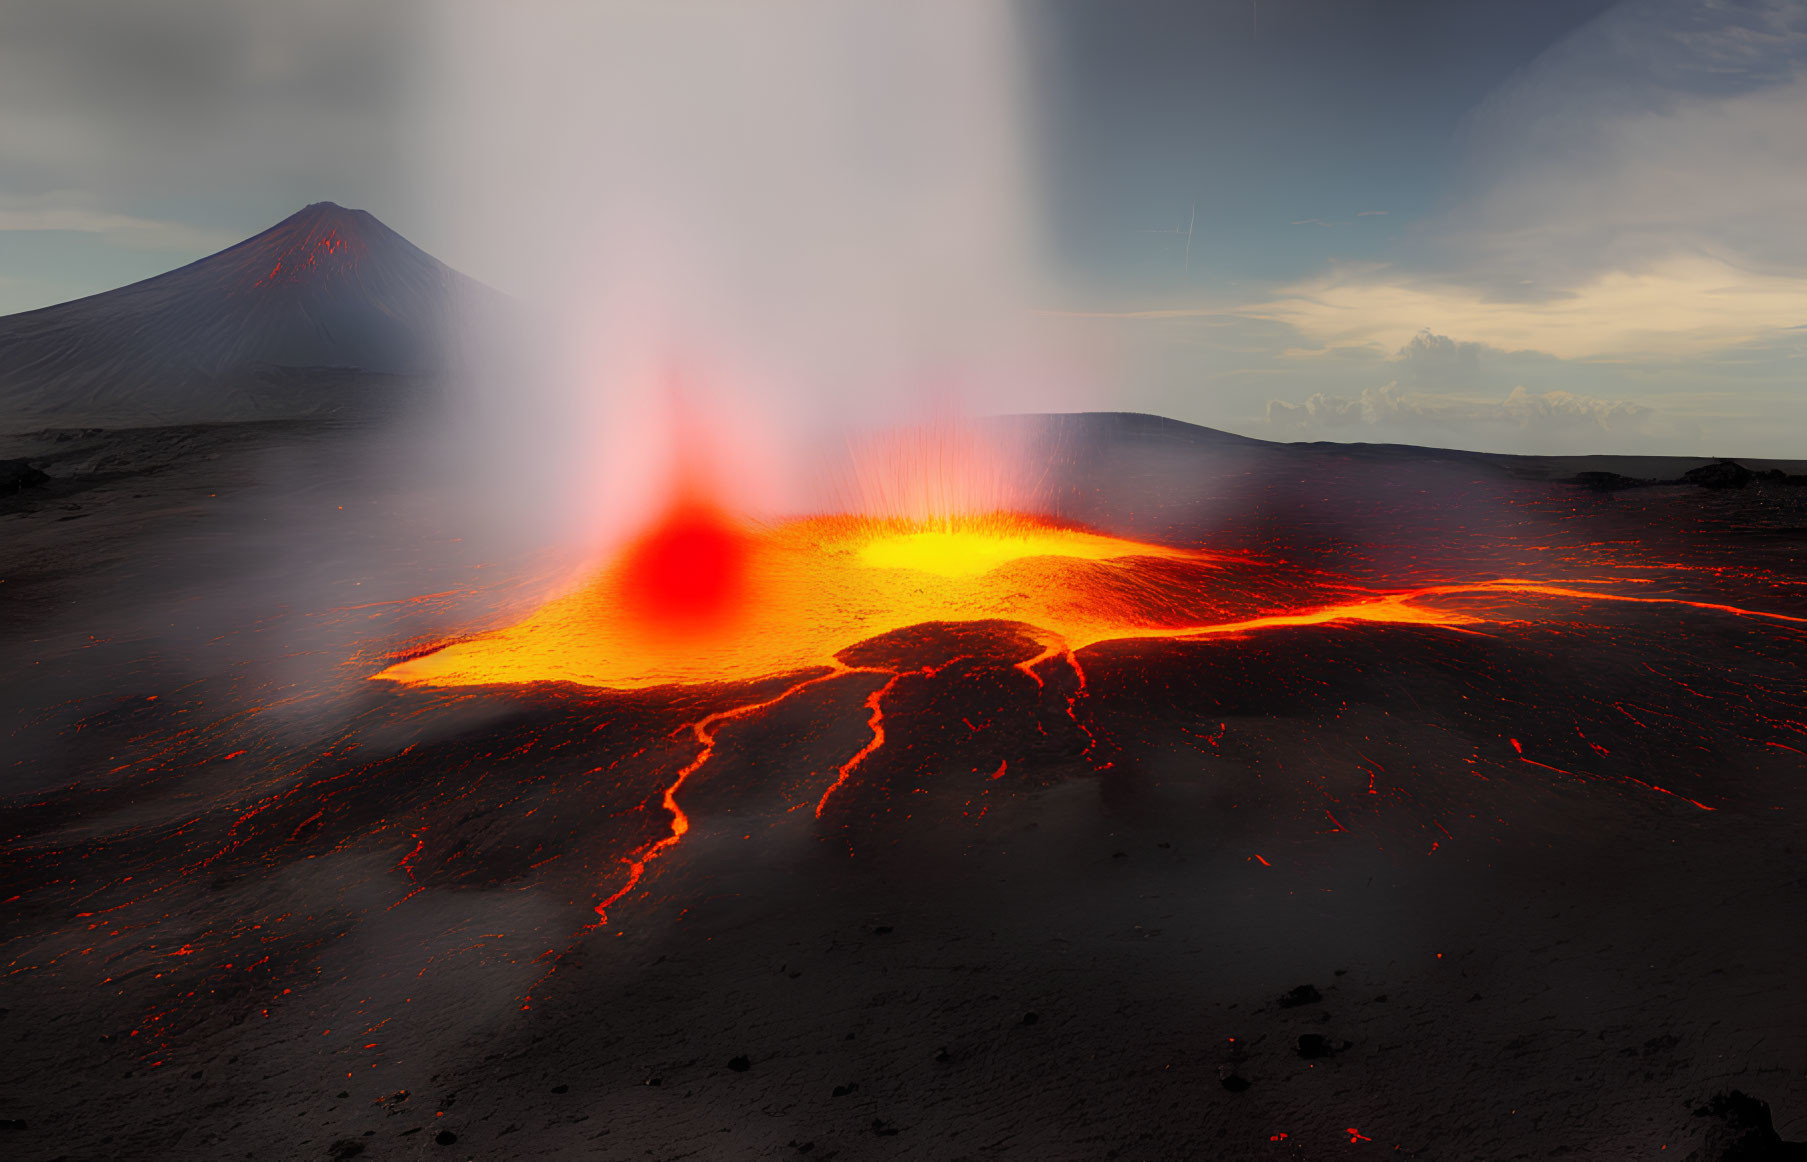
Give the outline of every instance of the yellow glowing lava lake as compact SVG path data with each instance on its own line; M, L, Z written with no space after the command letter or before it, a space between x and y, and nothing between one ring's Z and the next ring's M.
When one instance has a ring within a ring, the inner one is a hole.
M1581 598L1606 595L1530 582L1499 580L1358 595L1286 569L1284 577L1253 561L1111 537L1026 516L1004 513L931 524L852 517L810 517L757 529L687 509L651 531L586 584L545 604L522 622L397 663L374 676L410 685L457 686L564 682L614 689L741 682L842 665L837 656L861 642L926 622L1018 622L1050 652L1071 651L1107 640L1232 635L1273 628L1355 622L1460 627L1484 619L1449 608L1446 599L1528 593ZM711 603L706 617L671 616L686 594ZM698 583L688 574L697 562L735 574Z
M633 590L636 581L626 553L585 585L550 601L520 623L392 666L378 676L410 684L461 685L562 681L616 689L749 680L833 664L834 655L862 641L922 622L996 620L1023 622L1057 636L1074 648L1104 638L1168 631L1193 619L1167 586L1139 577L1134 563L1164 560L1210 569L1210 557L1199 552L1119 539L1027 517L1000 514L935 524L843 517L807 517L764 528L736 527L736 559L744 572L732 608L700 625L672 625L645 616Z

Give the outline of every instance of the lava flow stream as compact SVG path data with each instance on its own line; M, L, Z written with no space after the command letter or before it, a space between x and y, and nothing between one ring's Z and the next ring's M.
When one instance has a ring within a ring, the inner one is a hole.
M848 674L890 672L866 667L853 667L838 664L829 672L806 679L788 687L772 698L745 704L711 714L690 726L700 748L695 758L679 770L663 792L662 806L671 816L668 834L643 847L623 861L629 866L629 877L620 888L595 906L595 911L606 921L608 907L632 891L641 880L649 863L668 848L677 844L690 828L689 819L675 797L688 778L707 763L714 753L717 728L723 723L764 710L816 684ZM842 779L862 757L883 740L878 725L878 709L874 707L874 725L877 741L842 768ZM894 674L886 690L897 680Z

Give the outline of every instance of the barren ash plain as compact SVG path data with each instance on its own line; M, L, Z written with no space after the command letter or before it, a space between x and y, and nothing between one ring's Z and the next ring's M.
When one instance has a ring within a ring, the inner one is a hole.
M401 454L412 419L434 407L430 314L456 278L364 214L320 205L216 258L107 296L0 321L0 392L20 420L0 443L0 669L6 676L0 1147L8 1158L1311 1159L1792 1158L1807 1135L1807 876L1807 462L1512 457L1390 446L1265 443L1150 416L1094 414L994 420L1058 450L1038 533L1090 547L952 565L871 556L893 528L836 551L852 578L916 570L962 614L895 625L851 619L814 662L717 681L610 682L556 641L557 677L486 682L471 649L529 622L547 594L545 560L489 556ZM798 627L774 612L746 640L788 644Z

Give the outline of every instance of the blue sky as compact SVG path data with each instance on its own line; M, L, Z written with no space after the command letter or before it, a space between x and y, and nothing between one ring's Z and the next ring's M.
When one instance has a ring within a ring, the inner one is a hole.
M1633 0L1618 4L1269 3L1251 6L1057 5L1043 52L1054 210L1050 226L1075 272L1070 310L1109 334L1135 365L1130 378L1144 407L1278 438L1407 441L1514 451L1652 451L1797 457L1807 450L1807 131L1807 5L1766 0ZM1198 203L1189 264L1183 236L1148 231L1184 226Z
M1807 444L1807 2L1774 0L1045 0L1019 9L1036 224L1051 276L1039 306L1052 321L1115 352L1097 400L1271 438L1400 441L1511 451L1611 451L1797 457ZM411 141L423 9L404 4L24 1L0 9L0 311L24 310L133 281L204 255L323 197L369 209L431 251L484 277L483 258L436 214Z

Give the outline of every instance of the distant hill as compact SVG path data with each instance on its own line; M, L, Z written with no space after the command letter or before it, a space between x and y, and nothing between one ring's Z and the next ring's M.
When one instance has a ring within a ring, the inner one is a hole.
M327 382L342 391L355 371L406 375L432 372L443 365L452 310L495 295L418 248L367 212L323 202L312 204L250 239L171 272L87 298L0 318L0 431L59 425L127 426L258 418L311 410L310 384Z

